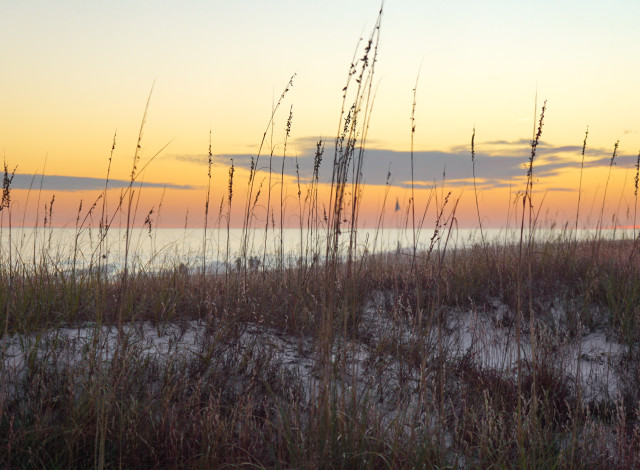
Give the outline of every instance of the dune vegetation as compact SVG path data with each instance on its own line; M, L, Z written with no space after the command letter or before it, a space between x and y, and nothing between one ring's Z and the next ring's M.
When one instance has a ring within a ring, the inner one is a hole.
M371 34L357 50L347 76L336 139L318 143L312 178L298 180L299 253L285 252L283 216L268 217L283 208L278 169L269 169L268 184L262 189L256 176L262 145L246 186L235 184L232 166L215 227L209 225L212 187L207 186L203 204L202 254L198 263L187 263L178 256L154 270L137 264L131 241L136 203L133 186L146 165L135 152L130 180L116 208L104 206L110 173L106 173L105 196L83 211L97 221L93 228L79 210L75 231L94 230L95 249L80 269L77 246L60 260L48 238L53 200L43 215L31 258L25 259L15 247L18 215L12 214L12 168L5 163L1 206L0 297L0 467L5 468L212 468L248 466L260 468L640 468L640 251L637 234L613 240L605 234L602 216L590 236L577 237L579 204L575 223L552 231L540 232L534 195L536 153L544 125L545 106L541 107L531 145L525 185L514 197L517 225L509 229L518 235L509 241L487 237L478 206L479 238L471 247L459 247L449 242L456 229L457 197L434 187L432 194L436 220L426 220L411 201L404 228L412 246L391 252L362 251L358 228L368 128L372 109L381 14ZM116 216L123 221L124 262L116 273L106 269L107 240ZM247 190L240 249L233 253L228 242L234 191ZM223 269L207 269L213 230L222 237ZM333 165L329 200L319 200L319 165ZM249 239L264 233L262 257L249 250ZM261 191L268 219L259 221L253 216ZM262 144L290 87L290 81L274 107ZM280 248L267 263L267 236L280 241ZM471 141L469 165L475 165L474 135ZM293 117L290 113L284 135L288 139ZM634 194L637 202L638 169L636 165ZM149 212L144 225L153 229ZM211 182L211 147L208 178Z

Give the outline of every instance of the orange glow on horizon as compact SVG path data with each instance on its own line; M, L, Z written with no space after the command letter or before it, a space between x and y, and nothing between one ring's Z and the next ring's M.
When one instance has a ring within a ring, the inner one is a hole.
M126 226L127 211L131 194L131 220L133 226L143 226L148 214L153 227L170 228L185 227L196 228L204 226L206 190L207 185L206 166L201 166L192 189L133 187L132 194L125 188L107 190L106 204L101 190L65 191L15 189L11 191L13 226L42 226L53 197L52 219L47 215L47 223L57 227L75 227L77 219L86 226L98 227L103 209L114 226ZM521 176L508 187L478 190L478 209L476 202L472 180L458 181L455 186L438 183L432 188L415 187L415 212L416 224L423 222L424 227L433 227L446 195L451 194L442 216L449 217L454 207L457 225L462 228L478 227L478 210L484 227L503 228L514 225L521 216L525 177ZM594 227L599 223L608 226L633 226L635 201L633 181L635 169L612 167L603 209L604 190L608 169L594 168L584 169L578 227ZM266 209L270 207L268 227L280 227L280 207L283 207L284 227L300 227L301 214L304 227L308 222L311 185L302 179L299 188L296 177L286 175L283 187L278 174L271 174L271 201L268 205L268 173L259 170L255 177L251 206L250 227L263 229L267 223ZM579 173L572 170L561 172L554 176L535 178L532 198L539 225L575 225L578 198ZM412 226L411 190L408 186L364 184L361 189L358 225L365 228ZM226 227L229 210L229 167L218 165L213 168L209 206L209 228ZM245 168L235 167L229 226L236 228L243 227L246 208L249 172ZM325 183L317 186L319 225L324 226L324 213L328 211L331 186ZM351 205L351 188L349 184L346 189L346 206Z

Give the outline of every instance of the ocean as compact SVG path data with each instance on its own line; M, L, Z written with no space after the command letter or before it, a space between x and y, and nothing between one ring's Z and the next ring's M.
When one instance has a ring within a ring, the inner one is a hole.
M314 257L321 260L326 254L327 230L312 231L289 228L281 230L250 229L244 238L242 229L207 229L205 241L203 228L178 229L174 228L134 228L129 231L129 250L127 251L127 233L126 229L110 228L104 237L97 228L12 228L11 233L5 226L0 233L0 263L6 266L10 260L14 268L34 266L45 264L65 272L82 272L99 266L111 274L120 272L126 263L129 270L150 272L181 266L187 269L202 269L203 259L208 272L223 272L227 269L236 269L238 259L245 255L251 267L274 266L281 260L286 264L294 264L303 260L310 263ZM368 253L397 252L412 253L414 235L412 229L385 228L381 229L358 229L354 241L354 251L358 256ZM436 230L431 227L416 231L416 246L418 251L467 248L482 241L479 229ZM580 230L536 229L535 240L556 240L574 237L579 240L593 239L597 234L596 230ZM520 230L486 229L482 232L486 243L511 244L520 242ZM633 229L605 229L599 235L605 239L633 239ZM351 238L347 229L339 237L339 256L346 256ZM525 237L530 233L525 228Z

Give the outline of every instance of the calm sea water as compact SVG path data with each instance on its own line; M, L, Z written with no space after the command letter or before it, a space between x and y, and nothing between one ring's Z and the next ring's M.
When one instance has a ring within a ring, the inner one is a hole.
M109 272L116 273L123 269L126 253L126 231L122 229L110 229L102 242L98 229L84 229L78 232L72 228L13 228L9 239L9 232L5 227L0 234L0 262L5 266L10 256L14 266L46 263L65 271L73 270L82 271L100 265ZM243 238L241 229L208 229L205 245L203 229L160 229L149 231L145 229L131 229L129 237L128 265L131 269L154 271L182 264L190 269L201 269L204 255L207 270L221 272L235 267L237 258L242 255ZM310 232L298 229L284 229L281 236L280 231L259 229L251 229L247 237L247 259L254 258L253 264L273 264L282 255L286 263L296 263L301 257L310 261L315 256L322 258L326 249L326 231ZM358 254L401 251L409 251L413 245L413 233L411 229L358 229L355 248ZM434 234L434 228L428 228L416 233L417 250L444 249L464 248L481 241L478 229L461 229ZM485 241L504 244L519 242L519 230L505 230L489 229L484 231ZM633 229L602 230L601 237L611 239L633 239ZM568 232L557 230L536 230L537 240L571 236ZM345 255L350 241L349 232L344 231L340 238L340 250ZM578 230L576 235L580 240L596 236L595 230Z

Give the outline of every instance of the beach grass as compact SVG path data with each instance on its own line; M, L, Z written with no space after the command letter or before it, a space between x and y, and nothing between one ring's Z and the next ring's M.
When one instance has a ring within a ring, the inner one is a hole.
M4 468L582 468L640 468L640 258L636 236L612 240L603 233L604 198L598 225L592 236L578 238L579 198L575 222L553 231L540 230L533 189L537 147L541 139L545 105L535 123L524 191L513 200L521 221L515 241L488 238L475 194L481 241L461 248L451 241L456 228L457 196L434 189L435 219L429 232L416 217L412 180L411 221L405 226L412 246L391 252L362 251L358 231L368 128L374 101L374 74L383 11L350 65L335 140L318 142L312 179L298 182L296 207L300 230L299 253L284 252L284 171L270 168L266 190L257 177L259 153L249 171L240 250L231 253L229 238L233 193L240 189L231 166L226 193L221 194L216 226L208 225L213 198L210 142L200 262L193 267L177 254L158 269L137 265L131 242L137 205L133 190L143 164L136 149L129 185L110 212L105 204L111 157L102 200L87 210L101 210L97 245L87 264L78 269L78 237L88 219L79 207L73 253L57 258L50 234L54 200L48 203L43 219L44 240L33 240L33 259L23 259L14 248L11 192L12 168L4 165L0 236L9 243L0 251L0 325L2 329L0 388L0 466ZM123 269L115 273L106 270L107 236L117 215L126 219ZM223 270L207 270L208 231L222 234ZM319 166L324 163L333 167L329 201L319 200ZM293 84L293 76L273 109L260 149L273 129L275 115ZM263 252L257 256L249 250L250 238L264 232ZM280 241L274 262L268 262L267 236ZM283 141L285 145L296 119L290 107ZM256 207L265 197L266 219L256 222ZM469 162L475 178L474 129ZM410 136L415 134L415 93L414 89ZM421 232L428 232L427 248L419 248ZM144 219L151 235L153 210Z

